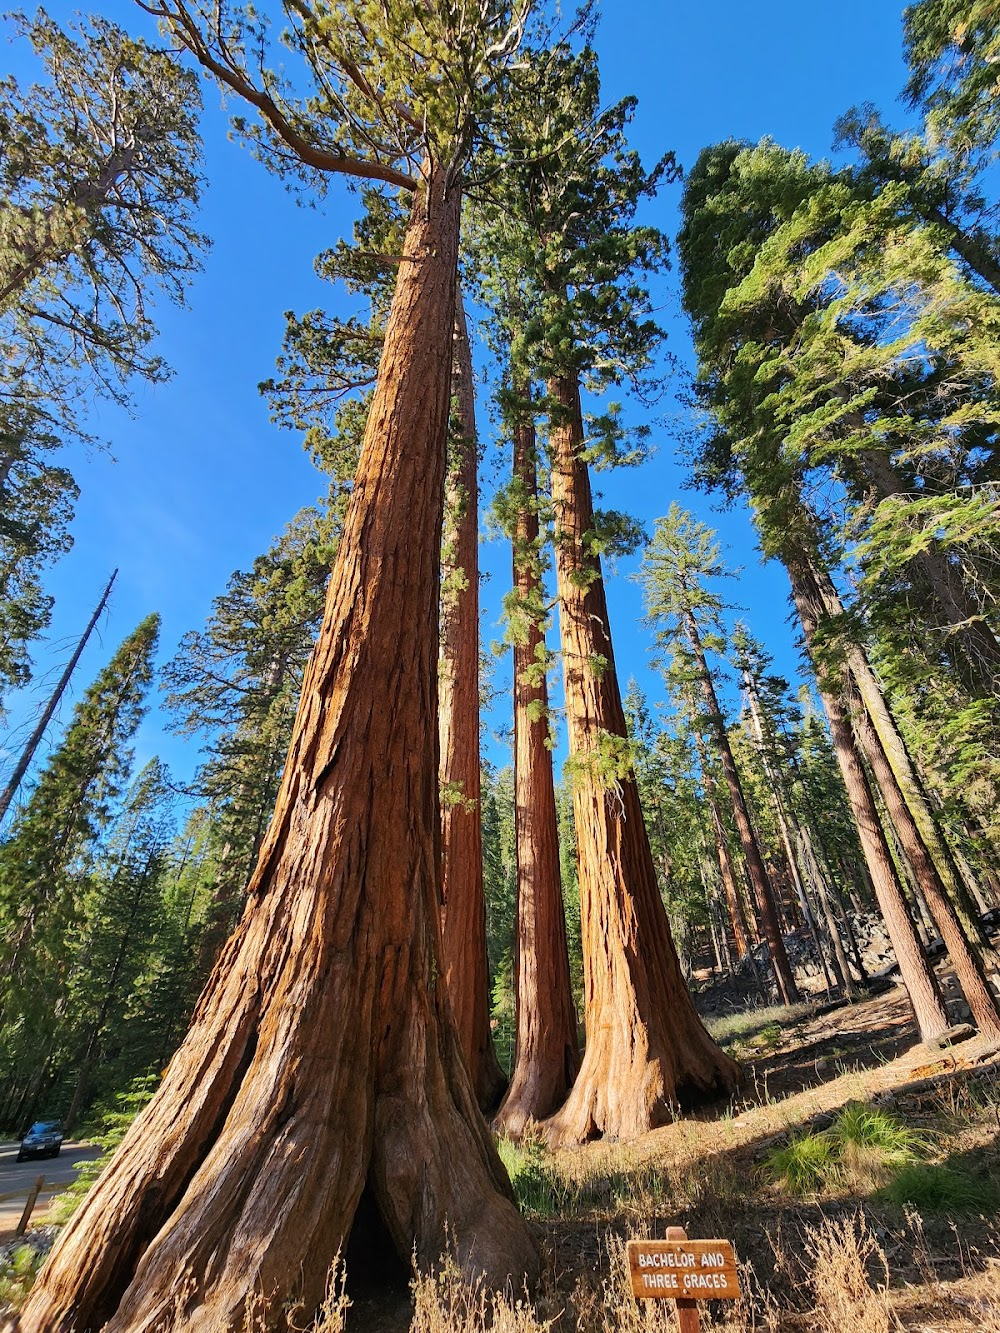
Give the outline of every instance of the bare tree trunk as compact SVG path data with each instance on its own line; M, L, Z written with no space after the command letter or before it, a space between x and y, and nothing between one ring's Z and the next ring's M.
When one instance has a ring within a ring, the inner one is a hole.
M517 1138L529 1123L545 1119L563 1106L578 1071L580 1059L575 1006L573 1002L561 881L549 714L537 489L537 445L529 398L524 394L514 432L514 481L518 507L513 543L513 575L517 602L514 632L514 719L515 819L517 864L516 997L516 1053L510 1088L497 1118L506 1134Z
M556 527L556 557L579 875L585 983L587 1045L579 1075L565 1107L547 1123L553 1141L580 1142L602 1135L629 1140L670 1119L678 1105L690 1105L728 1094L740 1081L740 1068L715 1045L699 1019L683 979L657 882L634 775L627 761L627 730L615 668L600 561L588 540L594 521L577 382L559 378L548 385L552 408L550 442L553 457L552 490Z
M737 960L742 959L750 950L750 935L742 902L717 802L714 798L709 798L718 861L737 950Z
M751 938L730 854L717 796L717 787L714 777L709 768L705 744L700 732L695 729L695 741L702 774L703 791L710 810L717 857L736 948L738 962L751 951Z
M92 632L106 605L118 572L117 568L112 574L99 602L72 655L23 749L17 764L0 797L0 821L2 821L31 763L33 757L67 687Z
M745 799L726 729L725 722L707 664L694 616L688 611L685 616L685 632L697 664L706 709L715 746L720 759L749 876L769 950L780 997L787 1006L796 1003L800 997L788 958L777 913L773 888L762 858Z
M833 690L814 655L814 642L819 614L814 592L810 587L808 565L787 560L787 566L807 648L817 669L819 692L829 723L835 752L844 781L871 881L894 951L922 1039L927 1041L948 1029L949 1021L935 975L925 956L900 887L872 793L843 704Z
M743 677L760 759L769 788L786 858L799 900L803 917L812 937L823 974L828 997L832 994L832 982L813 905L808 896L807 883L811 884L824 912L824 924L831 935L830 944L835 983L843 988L850 985L850 973L841 968L838 951L839 937L831 926L828 905L823 902L817 868L803 859L801 869L799 859L803 853L802 835L790 800L786 811L786 794L768 752L768 744L756 681L749 670L744 670Z
M496 1057L490 1027L490 994L483 873L480 747L478 504L478 455L472 358L463 303L458 297L454 336L452 460L446 484L439 676L440 779L442 794L442 969L480 1107L487 1112L497 1107L508 1083Z
M843 643L844 657L892 771L892 780L898 788L943 886L954 904L967 933L985 948L992 948L989 939L983 935L973 901L943 837L915 766L863 647L848 640ZM844 616L844 607L828 574L821 569L813 569L817 592L827 616L838 618Z
M1000 1038L1000 1013L988 983L983 963L964 932L893 773L891 766L859 694L853 692L848 695L850 711L860 744L871 766L874 778L882 792L888 813L897 832L903 853L913 870L919 889L952 961L956 976L980 1031L994 1039Z
M822 909L836 964L836 969L847 998L854 998L856 990L847 957L844 949L826 880L815 853L811 833L806 823L797 828L797 837L804 865L811 880Z
M363 1192L371 1199L398 1254L425 1264L442 1254L448 1228L464 1270L520 1283L539 1266L534 1243L510 1200L508 1183L479 1110L439 970L440 824L438 793L437 678L440 543L461 192L434 166L415 197L356 480L330 586L323 625L306 677L276 810L249 888L247 907L200 1000L190 1029L158 1091L61 1237L20 1317L24 1333L61 1333L105 1326L105 1333L138 1333L168 1324L195 1333L240 1329L251 1293L267 1302L271 1327L287 1327L286 1300L309 1319L321 1296L330 1263L346 1242Z

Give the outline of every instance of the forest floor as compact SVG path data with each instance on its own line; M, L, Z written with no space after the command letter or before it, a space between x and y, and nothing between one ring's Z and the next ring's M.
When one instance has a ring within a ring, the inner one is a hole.
M715 1034L745 1065L747 1083L734 1105L678 1120L626 1146L601 1143L551 1154L540 1144L500 1145L522 1207L535 1225L546 1259L546 1278L531 1303L497 1310L489 1321L496 1332L649 1333L677 1329L673 1302L633 1302L624 1253L625 1240L663 1237L667 1226L684 1226L689 1237L732 1240L741 1267L742 1300L702 1305L703 1325L733 1333L884 1333L901 1328L916 1333L1000 1333L1000 1047L976 1036L946 1049L919 1044L904 991L898 986L883 995L824 1013L813 1006L753 1012L711 1022ZM471 1333L485 1323L482 1304L463 1296L446 1273L434 1288L418 1289L414 1333ZM383 1290L376 1294L355 1290L348 1333L403 1333L411 1327L411 1304L401 1291L395 1300Z
M709 1020L713 1033L743 1064L747 1081L733 1104L686 1116L625 1146L601 1142L553 1154L539 1142L499 1145L523 1210L532 1223L545 1259L544 1278L535 1294L500 1302L463 1286L446 1260L439 1274L408 1287L403 1270L394 1289L382 1268L368 1280L348 1263L346 1333L633 1333L673 1333L677 1325L672 1301L635 1302L630 1295L625 1241L663 1237L668 1226L683 1226L690 1238L729 1239L738 1256L743 1294L739 1302L702 1304L703 1328L729 1333L1000 1333L1000 1046L975 1036L945 1049L919 1044L904 991L898 986L880 995L829 1011L814 1003L788 1009L760 1009ZM31 1272L0 1274L0 1303L20 1299L33 1277ZM344 1313L341 1306L319 1325L323 1333L343 1333Z

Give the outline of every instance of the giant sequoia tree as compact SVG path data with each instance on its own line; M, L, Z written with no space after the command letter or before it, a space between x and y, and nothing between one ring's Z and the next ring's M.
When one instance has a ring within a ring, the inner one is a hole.
M195 1018L157 1093L63 1237L21 1317L37 1333L104 1324L111 1333L173 1317L204 1333L241 1324L250 1294L263 1296L271 1326L286 1326L291 1306L311 1314L365 1195L393 1246L425 1263L441 1254L448 1224L464 1268L498 1279L534 1273L538 1262L477 1105L446 997L438 983L439 814L436 704L438 579L460 208L471 137L518 37L522 15L502 4L381 6L360 0L336 8L296 5L287 38L315 77L311 98L291 107L272 76L245 63L260 49L244 12L165 1L148 5L211 72L262 114L252 133L263 155L293 155L303 169L339 172L412 190L414 198L356 479L272 822L250 885L248 906L200 1001Z
M609 413L601 446L586 442L580 382L609 387L648 368L658 336L641 279L663 261L663 237L653 229L635 225L635 211L669 171L666 160L648 172L624 142L631 102L601 112L596 60L589 48L577 57L563 48L535 66L530 94L507 106L504 124L508 159L489 232L498 270L519 284L530 319L512 334L525 344L525 363L546 388L555 549L580 892L588 1040L581 1068L566 1104L547 1124L553 1140L582 1141L596 1136L631 1137L671 1117L674 1107L727 1093L737 1083L737 1067L716 1047L699 1021L684 982L660 894L629 756L627 729L615 667L601 566L601 552L614 548L622 526L594 511L589 468L594 459L617 457L621 438Z
M443 864L442 887L442 964L458 1028L480 1104L485 1111L495 1110L506 1088L506 1078L495 1055L490 1026L490 997L484 890L480 752L478 435L476 429L474 372L464 303L458 299L455 326L451 452L446 491L440 668L439 672Z
M525 370L512 370L507 415L513 442L512 481L499 504L512 543L514 587L507 601L508 636L513 644L515 813L517 885L517 917L515 947L516 1027L515 1061L509 1090L497 1116L507 1135L517 1138L530 1122L546 1119L563 1105L579 1068L577 1017L572 993L561 877L548 688L549 655L544 638L549 616L544 584L545 567L538 481L539 456L532 398L521 380Z

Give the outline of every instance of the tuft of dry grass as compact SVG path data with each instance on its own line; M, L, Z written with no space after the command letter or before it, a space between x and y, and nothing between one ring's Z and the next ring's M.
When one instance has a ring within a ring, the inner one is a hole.
M515 1298L508 1292L495 1293L488 1290L483 1282L465 1283L454 1257L444 1256L436 1270L415 1277L411 1287L414 1303L414 1311L410 1333L481 1333L488 1328L494 1333L548 1333L554 1320L540 1320L530 1302L524 1298ZM325 1328L316 1333L329 1333Z
M812 1314L816 1333L889 1333L899 1326L891 1312L888 1299L889 1269L885 1254L869 1227L863 1213L840 1219L827 1219L804 1233L805 1251L812 1261L812 1282L815 1304ZM879 1269L879 1283L874 1287L868 1275L871 1268Z

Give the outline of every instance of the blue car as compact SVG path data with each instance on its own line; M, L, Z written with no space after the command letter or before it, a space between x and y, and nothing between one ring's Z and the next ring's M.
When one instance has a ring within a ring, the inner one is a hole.
M62 1122L57 1119L36 1121L24 1136L17 1154L17 1161L21 1162L30 1157L55 1157L59 1156L63 1140Z

